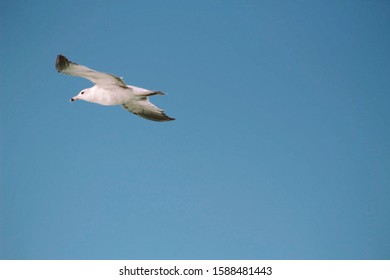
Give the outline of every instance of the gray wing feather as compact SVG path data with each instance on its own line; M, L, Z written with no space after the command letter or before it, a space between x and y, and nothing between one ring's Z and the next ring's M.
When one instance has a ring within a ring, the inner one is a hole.
M127 88L127 85L121 78L114 75L96 71L68 60L64 55L58 55L56 61L56 67L57 71L61 73L85 78L91 81L95 84L102 87L115 85Z
M147 97L138 100L123 104L122 106L127 110L139 116L149 120L158 121L162 122L165 121L171 121L176 119L170 117L166 115L162 109L160 109L151 103L149 101Z

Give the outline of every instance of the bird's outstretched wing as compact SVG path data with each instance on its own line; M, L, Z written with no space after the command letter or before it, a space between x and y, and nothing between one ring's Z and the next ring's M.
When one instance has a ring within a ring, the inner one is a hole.
M57 56L56 63L56 67L57 71L61 73L85 78L91 81L96 85L101 87L110 86L114 85L126 88L127 84L119 77L109 74L93 70L86 67L70 61L64 56L60 54Z
M129 102L122 105L125 109L139 116L149 120L157 121L161 122L166 121L171 121L176 119L170 117L166 115L162 109L160 109L154 105L150 102L149 103L148 97L143 97L133 101Z

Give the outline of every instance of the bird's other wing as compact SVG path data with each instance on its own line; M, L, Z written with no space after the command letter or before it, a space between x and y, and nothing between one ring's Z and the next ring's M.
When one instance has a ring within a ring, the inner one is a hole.
M58 72L74 76L82 77L87 79L91 81L96 85L101 87L114 85L126 88L127 86L125 82L121 78L114 75L109 74L93 70L86 67L70 61L64 56L60 54L57 57L55 66Z
M142 97L142 98L126 103L122 105L125 109L139 116L149 120L162 122L165 121L171 121L176 119L170 117L166 115L162 109L160 109L151 103L149 101L147 97Z

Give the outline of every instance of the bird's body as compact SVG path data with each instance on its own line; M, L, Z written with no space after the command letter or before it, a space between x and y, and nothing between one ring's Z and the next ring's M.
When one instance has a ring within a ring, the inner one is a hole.
M136 100L136 90L131 87L124 88L115 86L111 87L110 86L104 87L94 86L88 89L88 101L102 105L110 106L113 105L121 105ZM86 94L86 90L83 90L83 95L87 96Z
M129 98L133 96L130 91L126 88L120 89L122 88L115 89L114 94L113 91L109 89L111 88L103 88L95 86L94 86L88 89L88 101L102 105L110 106L111 105L120 105L125 103L129 101ZM85 90L84 93L82 94L85 94Z
M71 99L71 101L82 100L108 106L117 105L121 105L129 111L141 117L155 121L168 121L175 120L164 113L165 112L149 102L148 97L154 95L164 95L164 93L160 91L154 91L128 85L120 78L113 75L95 71L84 66L79 65L70 61L64 56L58 54L56 62L56 68L59 72L88 79L95 84L93 87L82 90L79 94Z

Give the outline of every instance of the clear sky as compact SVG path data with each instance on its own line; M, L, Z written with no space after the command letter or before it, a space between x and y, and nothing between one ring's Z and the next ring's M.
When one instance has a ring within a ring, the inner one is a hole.
M5 259L390 259L390 2L384 1L78 1L0 1L0 90L1 94L0 151L0 258ZM140 118L119 107L107 107L81 101L70 103L69 99L92 84L87 80L57 73L54 67L56 56L60 53L78 63L94 69L122 76L128 84L166 92L166 96L152 97L152 101L177 120L160 124Z

